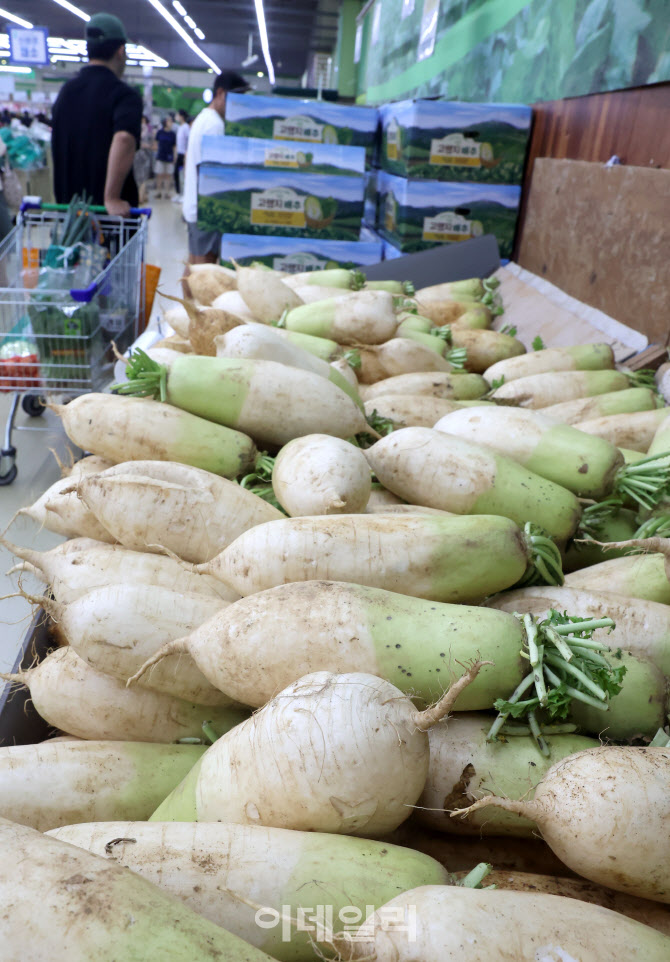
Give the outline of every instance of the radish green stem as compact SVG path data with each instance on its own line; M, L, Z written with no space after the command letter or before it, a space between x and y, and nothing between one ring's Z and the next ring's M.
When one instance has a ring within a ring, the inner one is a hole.
M565 636L569 635L574 632L590 632L602 628L613 628L614 624L613 620L609 618L601 619L589 619L578 621L571 621L565 624L552 624L552 628L557 634ZM579 644L583 644L582 639ZM593 643L594 646L599 643Z
M574 699L582 702L590 706L600 710L607 710L607 705L600 700L590 696L581 691L570 686L565 686L565 693ZM548 680L553 684L557 686L564 685L560 678L556 675L545 665L544 669Z
M666 747L670 747L670 738L663 729L659 729L658 731L648 746L653 748L658 747L664 748Z
M464 370L467 359L467 348L453 348L445 354L445 358L452 366L455 371L460 371Z
M458 882L458 886L472 888L480 888L482 882L490 873L492 869L491 865L482 862L477 865L463 878Z
M598 686L589 679L584 672L571 663L564 660L557 656L547 653L546 658L547 662L554 667L559 666L563 668L565 672L570 674L579 681L586 688L603 701L606 701L607 697L606 693Z
M127 381L112 385L111 390L118 394L155 398L164 402L167 397L167 367L153 360L142 350L138 348L132 354L126 368Z
M560 553L556 545L548 535L542 529L528 521L524 527L524 534L531 558L531 562L524 576L519 583L519 586L528 586L541 583L560 585L564 583Z
M529 725L532 736L535 740L541 752L545 757L549 757L550 753L549 747L542 735L540 728L533 710L530 710L528 714Z
M218 740L219 736L214 729L210 721L206 721L202 723L202 729L204 734L211 744Z

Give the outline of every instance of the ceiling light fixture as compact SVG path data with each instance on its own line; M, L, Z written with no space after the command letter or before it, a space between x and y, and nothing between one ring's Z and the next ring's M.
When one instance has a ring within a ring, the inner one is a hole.
M172 4L174 8L181 16L185 17L187 12L181 3L177 0L173 0Z
M195 30L196 26L196 25L195 21L189 16L187 14L184 18L185 22L191 29Z
M21 66L8 65L4 66L0 66L0 72L6 73L27 74L31 74L32 72L31 68L26 66Z
M47 42L50 57L70 55L84 63L87 58L86 40L81 39L69 39L54 37L48 37ZM126 44L126 50L129 61L134 61L143 66L150 66L158 68L169 68L169 63L146 48L142 45ZM0 55L6 56L10 49L9 38L7 34L0 34Z
M262 49L267 69L270 82L273 86L275 83L274 67L270 55L269 45L263 0L254 0Z
M0 18L3 18L27 29L33 29L33 24L2 8L0 8Z
M67 0L55 0L53 1L86 22L90 21L90 16Z
M195 35L201 40L205 40L205 35L204 33L200 28L196 27L194 30Z
M221 72L220 68L197 44L181 25L163 5L159 0L147 0L154 8L173 28L182 38L198 57L217 73Z

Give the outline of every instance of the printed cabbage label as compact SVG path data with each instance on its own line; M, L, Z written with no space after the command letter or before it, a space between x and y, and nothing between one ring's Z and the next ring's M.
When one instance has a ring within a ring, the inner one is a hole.
M439 139L431 139L429 163L439 165L462 166L480 168L482 159L482 147L487 146L477 142L473 139L467 137L460 133L454 133Z
M445 211L436 215L424 218L422 239L427 241L446 242L455 242L469 239L475 236L480 236L483 232L483 227L479 221L471 221L463 216L452 211Z
M386 152L388 160L397 160L398 158L400 141L398 122L393 117L386 128Z
M264 166L276 168L292 168L297 169L301 164L305 165L306 159L304 153L296 149L277 146L277 147L266 148L264 154Z
M301 228L306 227L304 204L304 198L300 196L293 190L289 188L272 188L264 191L251 193L251 200L250 223L256 225L280 225L288 227Z
M299 273L316 270L323 270L331 263L312 254L308 253L295 253L295 254L273 258L272 266L276 270L288 273Z
M318 123L306 116L298 116L274 120L273 126L273 139L303 141L317 143L326 142L337 143L337 135L334 140L324 141L324 125Z

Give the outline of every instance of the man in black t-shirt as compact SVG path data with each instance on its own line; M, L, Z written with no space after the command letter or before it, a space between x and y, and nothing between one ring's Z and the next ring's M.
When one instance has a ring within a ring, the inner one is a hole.
M142 104L139 94L121 80L126 60L125 52L126 34L122 23L114 16L102 13L94 15L87 23L85 32L89 62L78 74L64 85L53 108L52 150L54 173L54 190L57 203L69 203L74 194L85 192L93 197L93 204L105 206L110 215L128 216L130 208L138 206L138 193L132 170L135 153L140 141Z

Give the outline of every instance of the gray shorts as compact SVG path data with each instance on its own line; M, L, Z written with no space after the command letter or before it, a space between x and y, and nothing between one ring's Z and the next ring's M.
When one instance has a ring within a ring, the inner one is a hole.
M189 253L194 256L205 256L213 253L219 256L221 247L221 240L222 236L221 232L210 230L205 231L198 228L197 223L187 222L188 231Z

